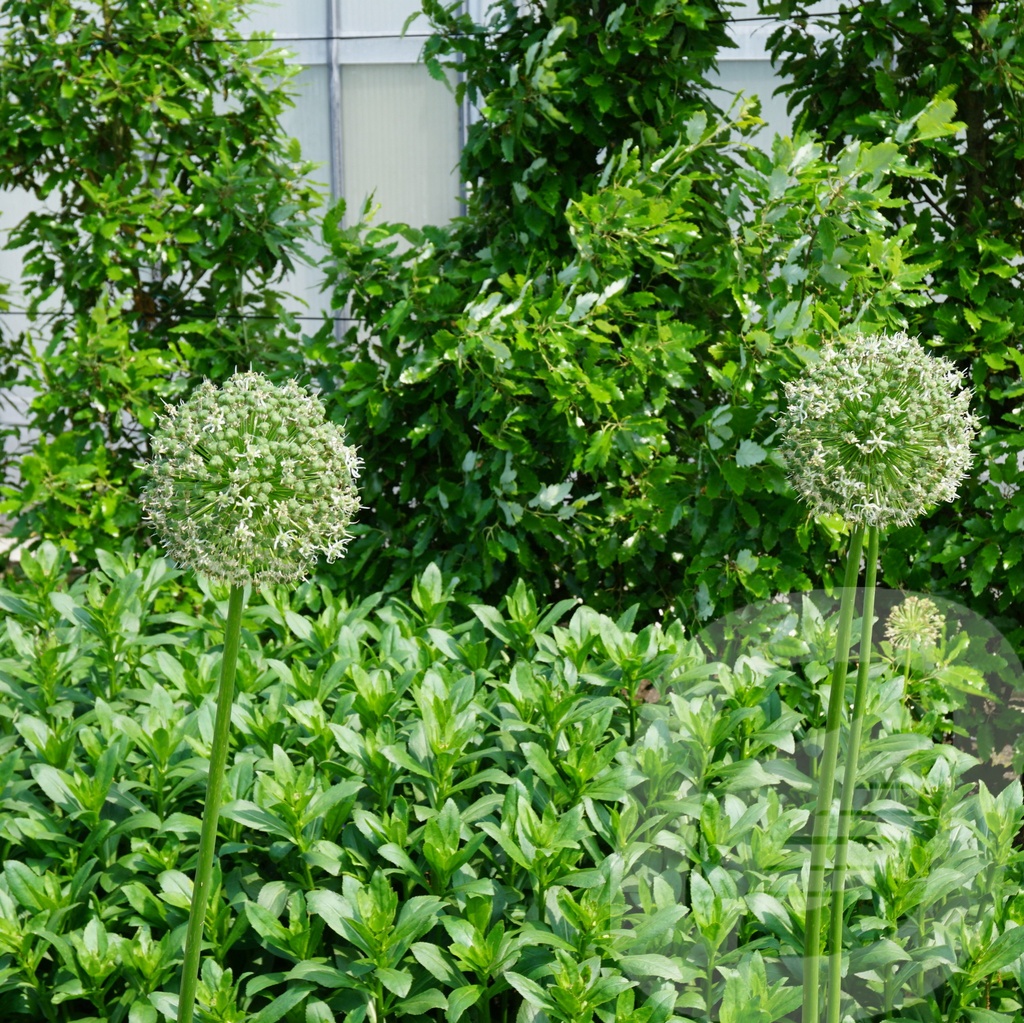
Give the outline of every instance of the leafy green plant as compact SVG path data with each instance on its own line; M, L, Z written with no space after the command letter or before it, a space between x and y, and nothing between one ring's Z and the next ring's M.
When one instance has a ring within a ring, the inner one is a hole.
M26 425L38 439L20 446L19 479L4 489L2 511L15 519L15 535L51 538L90 559L95 548L139 531L137 462L148 454L146 437L163 402L188 391L206 376L218 379L246 366L288 375L301 365L295 348L296 322L284 311L278 283L301 257L319 195L305 177L310 169L277 121L289 101L285 57L264 42L238 40L235 25L244 6L226 1L116 5L87 0L14 1L3 6L0 63L0 187L24 189L45 203L25 216L11 231L7 245L21 253L31 329L4 342L5 386L18 379L33 392Z
M681 126L695 113L710 108L707 76L716 66L718 50L732 45L725 26L726 5L716 0L701 0L680 4L637 3L607 9L577 0L525 6L504 0L489 3L484 25L476 24L458 2L427 0L421 6L434 31L422 59L433 76L445 82L445 67L457 72L456 102L467 98L481 110L481 119L470 126L460 162L462 179L471 186L459 244L466 254L487 247L493 276L503 273L537 275L543 267L572 260L571 229L564 216L566 205L592 189L600 174L601 156L617 150L627 138L635 142L648 165L662 149L676 142Z
M886 212L894 228L905 235L910 255L932 264L922 301L906 310L907 328L969 372L985 427L979 447L978 471L967 481L958 500L917 527L893 533L881 569L888 586L941 592L968 605L1012 636L1018 650L1024 645L1019 617L1013 609L1021 593L1022 522L1020 404L1024 358L1024 308L1020 292L1024 223L1013 183L1020 178L1022 35L1024 12L1018 3L943 4L932 0L873 0L836 4L832 17L819 18L800 0L763 0L759 9L780 19L768 43L798 129L815 132L833 155L852 140L873 144L910 142L906 126L924 115L936 95L955 105L961 130L955 135L922 133L912 144L910 161L931 172L926 176L893 180L892 195L907 202Z
M819 737L823 719L817 691L798 684L830 659L836 626L836 605L796 595L692 638L677 621L642 626L638 611L612 618L582 604L548 607L523 584L491 606L433 569L403 593L351 603L322 577L295 587L260 586L241 613L231 760L205 924L209 951L198 984L198 1003L210 1019L297 1023L378 1018L505 1023L551 1013L614 1023L739 1017L752 1005L763 1019L783 1019L799 1002L807 831L815 784L813 760L800 752ZM104 568L68 578L66 555L42 543L0 592L0 1007L6 1019L69 1023L173 1020L192 890L188 876L198 845L224 635L215 623L230 589L202 578L192 584L154 551L103 555ZM864 1012L939 1020L987 1011L1012 1018L1019 980L1021 854L1014 844L1024 812L1019 785L974 789L965 778L977 759L928 735L904 701L902 670L874 657L858 785L868 802L852 833L843 946ZM656 700L640 701L632 742L622 651L658 659ZM109 663L93 616L118 607L132 638ZM950 663L965 671L988 654L962 647ZM584 737L593 747L593 760L576 751Z
M493 263L463 252L458 229L417 231L365 221L339 229L339 209L324 224L333 259L325 269L335 297L375 333L368 349L355 327L341 347L325 332L311 348L324 392L366 440L365 516L338 580L368 579L381 590L406 584L434 560L491 601L521 574L551 601L574 596L618 614L632 603L695 623L748 600L834 578L838 527L808 522L788 494L774 421L783 382L800 371L803 353L848 327L896 329L922 286L928 266L907 259L906 233L893 232L886 217L892 179L918 174L895 144L857 145L828 162L813 139L778 140L769 156L743 139L758 123L749 106L720 121L698 113L679 127L680 139L648 161L636 146L609 153L599 179L564 211L575 256L535 274L501 274ZM939 102L907 131L952 132L952 105ZM705 194L712 180L724 193L713 200Z

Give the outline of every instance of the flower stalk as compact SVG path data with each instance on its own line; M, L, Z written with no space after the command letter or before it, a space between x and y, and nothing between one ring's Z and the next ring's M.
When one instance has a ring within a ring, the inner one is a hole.
M190 568L230 587L213 741L179 992L177 1023L191 1023L195 1010L205 917L210 895L218 824L230 739L230 723L246 584L295 583L308 576L322 552L330 562L344 554L349 524L359 506L356 484L360 462L340 427L326 420L323 404L292 381L278 387L256 372L236 373L220 388L205 381L183 405L169 408L153 441L154 460L141 466L148 479L141 502L169 555L183 568Z
M835 657L829 693L824 747L822 753L817 797L813 818L810 867L805 914L803 977L803 1023L818 1023L819 1013L822 915L825 898L824 880L829 849L829 835L845 693L860 561L864 536L864 526L854 528L849 548L840 605Z
M879 538L879 530L874 526L868 528L858 672L847 749L847 757L842 784L833 876L830 927L828 986L826 1017L828 1023L838 1023L840 1016L845 883L847 873L849 842L853 821L853 803L862 737L867 693L867 684L871 661Z
M227 757L230 744L230 723L243 609L244 588L235 584L230 591L217 699L217 709L202 822L199 851L187 928L178 1005L177 1023L192 1023L198 978L205 917L212 880L213 861Z
M794 487L816 515L841 516L852 528L842 595L817 798L813 818L804 935L803 1023L819 1023L821 942L825 871L832 850L831 906L826 1023L838 1023L841 1015L844 896L860 746L862 738L870 664L879 537L888 526L910 524L938 503L953 499L971 463L971 444L980 424L969 410L970 390L963 387L962 374L946 359L931 357L915 338L900 333L858 336L837 344L826 345L802 377L786 385L785 439L782 448ZM829 839L859 566L866 535L867 549L859 665L850 725L834 852Z

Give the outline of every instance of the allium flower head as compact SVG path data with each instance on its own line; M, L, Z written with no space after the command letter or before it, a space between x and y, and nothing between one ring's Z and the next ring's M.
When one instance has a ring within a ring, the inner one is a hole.
M790 467L790 477L800 496L810 504L815 513L839 515L849 523L880 527L909 524L935 504L954 499L971 463L970 446L980 424L969 410L970 391L963 386L963 376L948 359L929 355L916 339L902 333L865 336L826 346L801 378L784 386L789 407L782 417L786 433L782 451Z
M890 611L885 628L885 638L897 648L908 649L915 644L920 648L933 647L939 642L945 620L939 609L933 601L915 596L909 596Z
M179 564L229 584L300 581L309 574L320 551L331 561L344 554L349 524L360 506L356 486L360 464L354 448L346 446L343 429L326 420L322 403L291 381L278 387L256 372L235 373L221 388L205 381L184 404L169 408L152 440L154 459L142 466L148 478L141 500L169 555Z

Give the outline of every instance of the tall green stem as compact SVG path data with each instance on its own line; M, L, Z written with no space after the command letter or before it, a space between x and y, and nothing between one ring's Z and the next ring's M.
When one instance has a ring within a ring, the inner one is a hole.
M187 929L179 997L177 1023L191 1023L193 1018L204 924L209 895L222 791L230 739L231 709L240 637L244 587L233 584L230 592L218 694L213 744L210 759L198 857Z
M803 1023L819 1023L819 971L825 866L843 707L860 560L866 527L859 525L853 529L841 597L834 667L831 683L817 799L813 817L811 856L805 915L803 971Z
M847 872L849 837L852 829L853 803L863 727L868 677L871 659L874 607L879 539L878 527L868 527L864 593L858 671L841 795L840 810L832 885L832 905L830 923L828 994L826 1009L826 1023L839 1023L842 971L842 947L845 885Z

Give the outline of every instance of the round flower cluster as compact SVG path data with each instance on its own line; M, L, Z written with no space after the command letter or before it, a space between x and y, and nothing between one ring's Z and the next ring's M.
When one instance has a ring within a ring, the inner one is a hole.
M153 460L141 466L147 477L141 503L170 557L179 565L231 584L300 581L311 572L320 551L331 561L344 554L349 524L360 506L356 486L360 464L354 448L346 446L343 429L326 420L322 403L291 381L278 387L256 372L235 373L220 389L206 380L184 404L169 408L152 440Z
M849 523L873 526L908 525L935 504L954 499L971 462L970 446L980 424L969 410L970 391L963 386L963 376L949 360L929 355L915 338L900 333L863 336L824 347L817 362L799 379L784 386L789 407L781 418L786 431L782 449L790 469L790 477L800 496L810 504L815 514L839 515Z
M888 616L885 631L885 638L897 648L909 648L915 644L920 648L933 647L938 644L945 621L944 617L934 602L928 599L915 596L908 596L898 605L891 610Z

